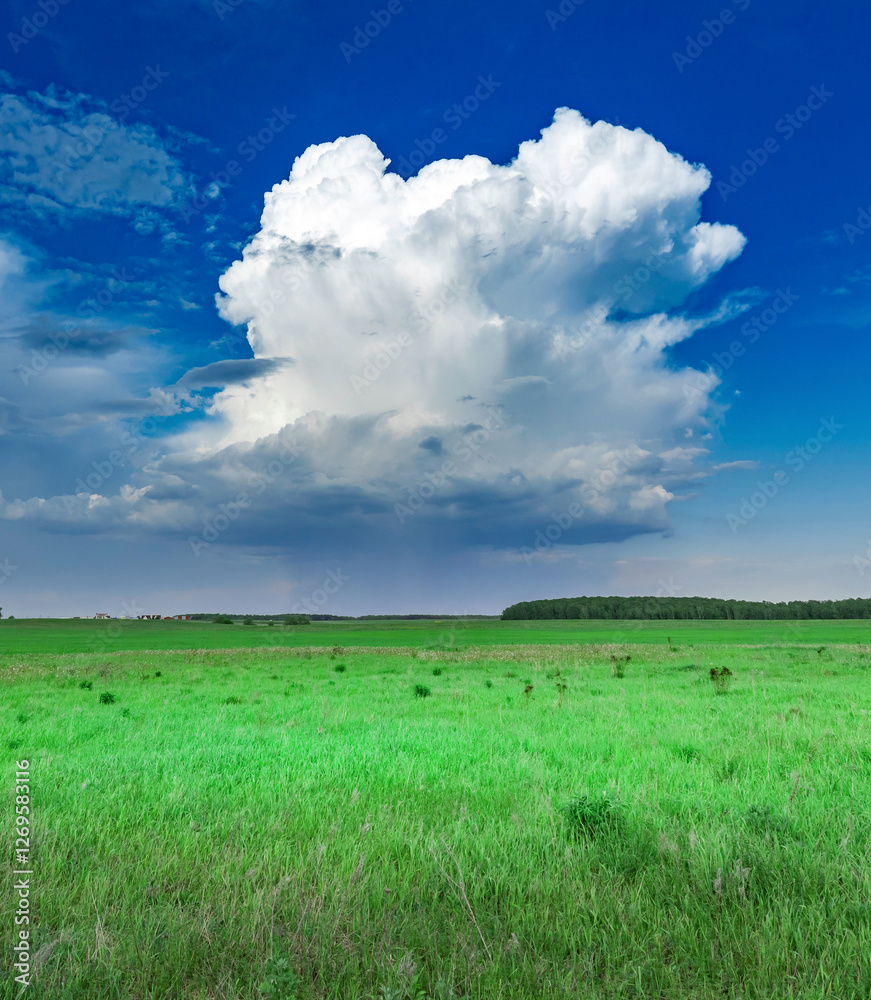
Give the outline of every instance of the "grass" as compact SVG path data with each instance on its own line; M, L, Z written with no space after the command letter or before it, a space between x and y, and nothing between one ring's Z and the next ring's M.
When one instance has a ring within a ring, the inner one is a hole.
M727 643L778 645L785 643L820 645L871 642L871 620L782 622L658 621L551 621L446 620L442 621L315 622L306 626L223 624L196 621L80 620L20 619L0 621L0 654L88 652L98 654L127 650L183 650L270 647L386 648L436 651L483 646L526 645L561 645L577 643L661 644L677 653L699 645Z
M0 745L6 777L5 829L12 828L15 760L31 760L34 836L34 949L44 957L30 1000L188 1000L387 1000L617 998L824 998L855 1000L871 996L871 752L869 746L871 646L854 645L741 647L712 641L687 653L672 621L671 640L625 647L521 645L454 651L342 650L343 673L330 649L268 649L4 656L0 662ZM1 884L2 948L11 955L12 878ZM725 666L732 680L721 695L709 675ZM613 658L632 655L623 678L612 676ZM413 696L424 674L429 697ZM6 980L0 998L17 995Z

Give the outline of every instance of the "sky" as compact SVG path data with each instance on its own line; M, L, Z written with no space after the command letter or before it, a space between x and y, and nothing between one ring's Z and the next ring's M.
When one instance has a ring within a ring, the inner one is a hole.
M769 600L868 596L871 579L868 389L871 252L866 4L738 0L613 4L592 0L533 3L309 2L305 0L12 0L4 8L0 51L0 594L4 614L18 617L198 612L497 613L515 601L598 594L701 596Z

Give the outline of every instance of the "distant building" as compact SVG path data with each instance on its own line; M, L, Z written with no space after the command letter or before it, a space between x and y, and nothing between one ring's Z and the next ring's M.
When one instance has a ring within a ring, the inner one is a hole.
M175 620L183 620L187 621L192 619L192 614L180 614L173 616Z
M96 619L109 619L110 617L111 616L107 613L96 613L94 617Z

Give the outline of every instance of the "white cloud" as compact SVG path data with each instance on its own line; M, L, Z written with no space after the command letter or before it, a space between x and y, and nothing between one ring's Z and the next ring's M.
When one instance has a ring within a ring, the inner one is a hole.
M388 171L388 162L369 137L355 136L308 148L295 162L289 178L267 193L260 231L220 280L219 312L231 323L244 324L257 362L283 361L219 392L210 404L213 419L175 437L172 452L148 469L151 481L195 484L199 504L218 503L265 468L281 443L296 442L301 460L281 475L246 517L248 539L285 542L310 528L329 535L339 525L392 532L453 524L455 540L501 546L525 544L531 531L574 503L582 509L561 541L593 541L669 529L666 507L706 453L680 443L707 426L708 392L685 393L686 373L667 367L665 350L715 318L691 319L678 312L689 293L740 252L745 238L733 227L700 221L699 199L711 181L706 169L689 164L642 131L585 121L576 111L561 109L538 141L524 142L514 162L502 167L477 156L434 162L408 181ZM400 527L394 507L426 492L427 503ZM143 494L115 506L113 516L155 501ZM146 522L163 524L152 510ZM179 526L189 516L177 508Z
M50 87L45 93L30 92L26 95L7 93L0 95L0 181L3 189L2 200L25 207L29 213L40 215L72 212L132 216L140 232L152 230L160 218L155 212L175 205L191 188L180 164L157 133L145 123L123 123L131 110L122 106L116 116L106 104L82 94L64 93Z
M761 467L756 460L738 460L730 462L717 464L712 467L713 472L740 470L755 470Z
M0 236L0 330L4 331L18 320L21 310L30 307L30 300L34 297L26 279L29 263L27 255L17 246Z

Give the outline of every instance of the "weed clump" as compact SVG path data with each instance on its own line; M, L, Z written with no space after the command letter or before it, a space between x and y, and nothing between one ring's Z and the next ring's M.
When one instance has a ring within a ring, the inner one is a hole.
M440 667L435 667L432 671L433 676L441 676L444 670Z
M424 685L417 683L414 687L414 693L415 697L421 698L425 698L431 696L431 692L430 688Z
M622 816L618 804L607 797L595 798L582 794L574 797L559 809L565 822L568 835L574 839L590 839L605 834L616 832L622 825Z
M717 694L724 694L728 689L732 681L734 676L728 667L722 666L719 671L715 668L711 668L709 673L710 679L715 688Z
M338 673L342 673L346 671L346 665L343 663L339 663L334 666L334 671Z
M233 704L241 704L242 699L234 695L232 695L224 699L224 704L232 705Z
M619 657L615 654L611 654L611 673L612 677L622 680L625 676L626 667L632 657L629 654Z
M698 748L690 744L682 744L674 747L673 752L676 757L685 762L690 763L701 757L701 753Z
M750 805L747 810L745 818L746 825L751 832L779 841L786 840L790 835L790 825L787 817L775 811L768 805L761 806Z
M112 693L108 692L104 692L99 695L99 700L101 704L111 704L115 702L115 697Z
M721 780L728 781L734 780L739 770L739 760L735 758L728 758L723 763L720 768L718 773Z
M261 997L265 1000L295 1000L300 981L289 965L287 958L277 958L269 958L265 973L265 978L258 988Z
M93 686L93 682L89 680L83 680L79 685L80 689L91 690Z

